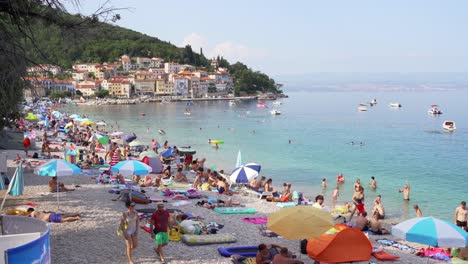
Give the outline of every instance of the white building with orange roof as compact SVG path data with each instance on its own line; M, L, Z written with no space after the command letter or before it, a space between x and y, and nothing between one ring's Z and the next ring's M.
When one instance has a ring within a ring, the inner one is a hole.
M151 72L152 76L152 78L157 79L161 77L162 76L167 76L167 74L164 69L165 68L151 68L147 71Z
M94 81L86 80L88 81L84 81L77 83L76 88L76 90L78 90L85 96L94 96L95 92L99 90L99 83Z
M191 72L195 70L195 67L192 65L186 64L184 64L180 66L182 71L191 71Z
M174 95L179 96L188 96L189 94L189 80L190 78L184 76L176 75L174 77L173 75L174 91Z
M177 73L181 71L181 65L177 63L171 62L167 62L165 63L164 64L164 69L166 73L171 74L173 73Z
M88 75L88 74L87 70L74 70L72 73L72 78L76 81L81 81L86 79Z
M125 55L121 56L121 62L122 68L124 71L128 71L132 69L132 62L129 56Z
M134 82L135 88L135 93L138 95L154 95L156 91L155 87L156 79L135 79L135 84Z
M201 70L195 70L197 71L193 71L193 75L198 77L199 78L208 77L208 72Z
M27 71L30 76L40 77L45 78L49 77L49 75L53 75L54 76L61 73L62 72L62 68L58 66L50 64L41 64L33 66L27 68Z
M154 68L164 68L164 59L160 58L153 57L152 59L151 57L151 63L149 67Z

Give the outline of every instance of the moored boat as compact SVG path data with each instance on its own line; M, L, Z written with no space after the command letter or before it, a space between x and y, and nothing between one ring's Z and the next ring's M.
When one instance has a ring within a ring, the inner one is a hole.
M443 129L447 131L452 131L456 130L456 125L454 121L451 121L448 120L444 121L443 125Z
M403 106L399 103L397 102L396 102L392 103L390 103L389 106L395 108L399 108Z

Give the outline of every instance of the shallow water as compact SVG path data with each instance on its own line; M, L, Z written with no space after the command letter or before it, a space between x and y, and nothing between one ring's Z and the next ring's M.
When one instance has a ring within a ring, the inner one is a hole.
M241 150L244 163L255 162L262 165L261 174L274 179L274 185L280 188L283 182L293 182L293 189L302 191L311 197L324 192L327 203L331 203L330 195L335 185L336 176L340 171L346 176L346 182L340 189L340 202L349 201L352 194L352 186L355 179L360 178L365 188L372 175L376 177L378 184L376 192L366 188L366 209L372 209L372 202L376 195L381 194L388 215L394 218L406 218L415 216L412 205L418 202L425 216L431 215L449 220L453 219L453 212L461 200L467 200L468 186L465 175L468 170L468 112L465 108L468 91L452 92L305 92L291 93L282 106L273 106L271 101L264 102L270 108L258 109L255 101L241 102L231 108L227 101L207 102L195 102L191 108L192 116L183 115L187 103L180 102L161 105L157 103L117 106L72 106L69 111L89 115L96 120L108 120L108 130L113 123L114 129L137 134L140 140L150 143L152 137L163 143L167 139L171 145L190 146L198 151L197 156L207 158L209 166L216 165L217 169L232 170L235 164L238 150ZM403 187L407 179L411 185L411 201L405 204L398 189ZM367 102L376 97L379 104L365 112L357 112L357 105L361 102ZM443 120L456 120L458 129L451 134L442 130ZM429 116L427 111L431 104L439 104L444 113L440 116ZM211 138L225 141L217 151L206 142ZM399 102L404 106L398 110L388 107L389 102ZM273 108L280 110L283 114L275 117L268 112ZM328 188L322 191L321 178L327 178ZM157 134L157 129L164 129L167 133L164 137ZM118 122L118 128L111 120Z

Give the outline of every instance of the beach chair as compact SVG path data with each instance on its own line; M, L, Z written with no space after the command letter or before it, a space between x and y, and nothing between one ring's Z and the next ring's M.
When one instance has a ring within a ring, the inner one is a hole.
M259 200L263 199L265 196L265 198L269 196L273 196L273 193L272 192L264 191L261 193L259 193Z

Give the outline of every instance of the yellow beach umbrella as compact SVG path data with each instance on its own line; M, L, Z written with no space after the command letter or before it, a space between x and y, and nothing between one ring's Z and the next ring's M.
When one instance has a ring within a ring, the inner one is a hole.
M32 114L34 113L29 112L26 116L25 119L29 121L37 121L39 120L39 116Z
M80 123L81 126L95 125L96 123L90 120L86 120Z
M318 237L334 226L334 222L330 213L312 206L294 206L290 207L285 207L276 212L268 215L267 228L272 231L285 238L291 240L296 240L308 238Z

